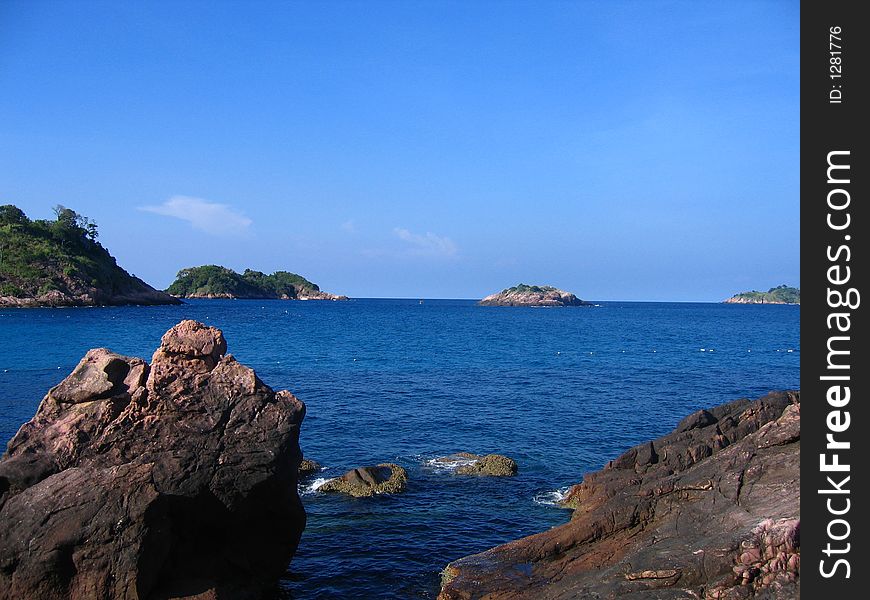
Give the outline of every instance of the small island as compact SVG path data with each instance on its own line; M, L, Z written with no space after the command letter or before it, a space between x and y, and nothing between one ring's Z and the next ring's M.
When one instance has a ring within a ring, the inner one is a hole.
M579 299L574 294L549 286L526 285L522 283L516 286L505 289L498 293L490 295L482 299L478 304L482 306L516 306L539 307L586 306L593 306L593 303Z
M20 209L13 205L2 205L0 209L0 307L90 306L111 305L168 305L181 303L178 299L157 290L127 272L117 264L116 259L97 241L98 231L95 221L61 205L54 206L56 220L32 220Z
M215 265L206 265L183 269L178 272L176 279L167 289L167 293L177 298L224 299L271 299L294 300L348 300L347 296L336 295L322 291L318 286L300 275L284 271L278 271L270 275L249 269L240 274L226 267Z
M744 304L793 304L800 305L800 289L784 285L780 285L765 292L755 291L756 290L736 294L730 298L724 301L725 303Z

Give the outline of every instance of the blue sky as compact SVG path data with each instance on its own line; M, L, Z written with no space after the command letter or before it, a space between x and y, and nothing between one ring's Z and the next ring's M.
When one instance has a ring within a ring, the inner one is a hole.
M0 3L0 203L15 203L33 218L50 218L52 205L63 204L98 221L101 241L126 269L159 288L167 286L180 268L201 264L299 272L332 292L361 297L479 297L518 282L552 284L594 300L718 301L738 291L799 283L799 15L796 2L5 2Z

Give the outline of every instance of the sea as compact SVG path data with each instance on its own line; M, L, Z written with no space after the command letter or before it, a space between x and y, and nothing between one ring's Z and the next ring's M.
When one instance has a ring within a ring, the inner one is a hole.
M799 306L686 303L601 302L596 306L559 308L479 307L472 300L354 299L346 302L229 300L193 300L181 306L29 309L0 309L0 440L4 445L31 416L47 390L66 377L89 348L102 347L149 360L165 331L182 319L195 319L223 329L231 353L274 389L289 389L308 405L299 441L305 456L323 464L323 469L298 487L309 518L297 552L281 584L283 598L433 599L438 595L441 570L452 560L568 522L571 514L556 503L567 488L632 446L667 433L688 413L738 398L757 398L772 390L799 388ZM355 467L393 461L408 469L409 483L405 493L359 499L317 492L317 484ZM506 478L464 477L432 459L458 452L507 454L519 464L518 476Z

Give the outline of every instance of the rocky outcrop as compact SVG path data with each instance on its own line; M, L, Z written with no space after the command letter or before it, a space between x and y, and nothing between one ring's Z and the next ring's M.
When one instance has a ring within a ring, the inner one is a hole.
M532 286L520 284L495 294L490 295L481 300L478 304L482 306L519 306L542 307L580 306L592 306L592 303L581 300L571 293L549 286Z
M338 295L326 292L320 291L303 290L297 295L296 300L320 300L341 301L345 301L349 299L348 296L342 295ZM282 296L281 299L293 299L288 296Z
M304 458L300 463L298 470L298 474L299 478L308 477L320 471L323 468L320 464L313 460Z
M32 420L19 428L0 464L0 598L81 599L258 598L278 580L294 552L305 523L305 513L296 492L297 469L302 458L297 439L306 407L288 391L273 392L254 372L226 353L227 345L220 330L186 320L164 334L151 364L102 349L90 350L72 373L46 395Z
M570 523L452 562L445 570L440 600L477 599L637 598L676 599L799 598L800 546L800 492L799 488L800 408L799 392L778 392L755 401L739 400L688 416L671 434L631 449L571 489L564 502L575 509Z
M340 477L329 480L317 488L317 492L338 492L357 497L368 497L377 494L387 493L391 494L403 492L406 488L408 478L405 469L394 463L383 463L378 465L357 468L347 472Z
M514 476L518 471L518 465L512 458L497 454L479 455L466 452L461 452L434 459L434 464L451 465L456 465L455 473L462 475L497 476Z

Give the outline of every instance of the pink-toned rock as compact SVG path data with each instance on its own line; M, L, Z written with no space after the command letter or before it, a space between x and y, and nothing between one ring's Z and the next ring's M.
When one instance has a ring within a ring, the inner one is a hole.
M214 327L209 327L201 323L190 320L186 320L173 327L162 336L159 350L169 354L174 354L194 358L209 358L215 362L226 353L227 345L222 332Z
M305 523L305 514L296 491L297 470L301 457L297 438L306 407L288 391L274 392L251 371L226 353L226 343L220 330L187 320L165 334L151 365L101 349L89 351L72 373L46 395L33 419L21 427L0 463L0 599L26 598L67 599L117 598L258 598L276 582L294 552Z

